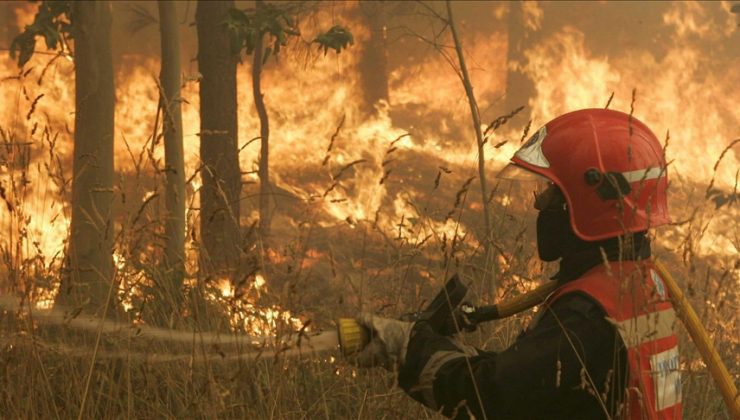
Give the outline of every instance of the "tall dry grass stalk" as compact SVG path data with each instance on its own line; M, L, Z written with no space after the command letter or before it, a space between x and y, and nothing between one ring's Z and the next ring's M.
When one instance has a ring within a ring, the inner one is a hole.
M0 195L4 215L0 227L0 290L22 304L0 308L0 413L6 418L365 418L369 419L436 418L440 416L411 401L394 384L394 375L381 370L356 370L332 351L318 352L312 334L333 329L333 319L371 310L392 317L423 307L452 272L458 272L482 304L527 292L553 270L537 260L534 239L534 213L529 210L530 194L503 183L494 185L490 196L493 263L489 268L478 232L486 232L480 221L481 202L468 193L476 167L450 166L412 150L393 150L393 171L379 180L397 197L403 197L408 209L390 233L379 220L395 217L388 202L367 220L350 220L323 227L315 197L297 200L283 220L275 220L272 245L264 260L245 259L233 280L201 276L198 271L198 208L192 188L188 192L188 260L182 296L172 296L162 285L167 275L161 268L163 233L162 170L150 147L128 151L135 171L121 175L116 190L116 295L126 310L118 314L113 331L95 323L93 328L79 328L74 307L50 321L44 307L58 288L63 250L49 256L27 235L29 222L46 211L59 211L62 221L69 211L52 207L69 201L69 159L58 151L58 128L19 106L18 119L28 118L29 127L2 127ZM658 232L656 250L686 291L734 378L740 373L737 312L739 259L731 255L701 251L713 223L723 224L738 250L737 204L726 199L721 206L714 196L737 194L727 190L705 196L705 185L675 176L670 189L676 223ZM728 417L711 379L684 331L680 328L685 418L709 420ZM485 326L465 339L488 349L502 349L511 344L532 315L532 311ZM249 340L232 340L254 332L301 341L300 355L289 354L284 343L275 340L261 349ZM256 226L245 218L241 234L244 253L256 255L259 242ZM361 165L348 165L328 181L325 188L343 190L343 185ZM151 333L150 327L178 331L177 340ZM32 159L48 181L40 183L30 177ZM162 310L183 298L185 303L179 314ZM494 297L488 286L493 278L498 286Z

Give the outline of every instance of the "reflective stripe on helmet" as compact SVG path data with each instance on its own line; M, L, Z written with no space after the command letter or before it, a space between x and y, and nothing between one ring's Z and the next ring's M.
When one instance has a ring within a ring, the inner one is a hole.
M542 168L549 168L551 165L543 153L542 148L542 144L547 134L547 130L546 126L542 126L514 155L523 161L535 166Z
M626 232L638 232L669 223L670 219L666 197L668 172L662 145L652 131L637 119L622 112L604 109L584 109L565 114L546 123L544 130L539 130L511 157L513 163L547 178L561 189L567 200L571 226L578 237L587 241L594 241L622 235ZM615 205L621 196L628 198Z
M653 167L648 167L650 168L630 171L621 173L629 183L658 178L665 176L666 172L665 168Z

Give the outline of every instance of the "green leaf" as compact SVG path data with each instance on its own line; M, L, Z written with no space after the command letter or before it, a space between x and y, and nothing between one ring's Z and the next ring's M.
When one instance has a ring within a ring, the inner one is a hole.
M272 53L272 48L268 46L268 47L265 48L262 59L262 64L264 65L270 57Z
M19 67L23 67L31 58L35 50L36 37L40 36L44 38L47 48L54 50L60 47L63 34L69 37L71 36L71 24L68 22L71 10L69 1L44 1L41 4L32 24L25 27L23 32L15 37L11 42L10 53L11 58L15 59L17 53L18 63Z
M294 6L290 4L285 5L281 4L264 3L256 9L243 11L235 9L231 10L225 23L232 36L237 38L238 42L233 44L245 49L248 55L252 54L259 40L261 41L265 35L270 35L269 50L265 50L264 62L273 55L277 60L281 45L287 45L289 36L298 36L300 32L292 15Z
M324 55L326 55L329 49L333 49L338 55L343 50L354 44L354 39L352 33L346 28L340 25L335 25L326 32L318 35L312 42L319 44L319 48L324 50Z
M18 65L22 68L31 58L35 49L36 40L33 34L24 32L13 39L10 48L10 55L14 60L18 52Z
M227 13L226 19L222 24L229 35L230 42L232 53L238 53L245 44L245 35L249 30L251 25L249 17L243 12L237 9L230 9Z
M56 28L46 26L41 30L42 34L45 40L47 48L52 49L56 49L58 43L60 39L60 34Z

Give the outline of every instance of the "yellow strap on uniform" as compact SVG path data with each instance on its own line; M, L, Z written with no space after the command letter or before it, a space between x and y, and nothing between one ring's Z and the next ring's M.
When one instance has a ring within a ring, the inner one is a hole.
M656 258L654 261L655 267L668 289L676 312L686 328L691 338L707 366L721 393L732 419L740 419L740 401L737 389L727 369L724 365L694 310L673 278L661 261Z

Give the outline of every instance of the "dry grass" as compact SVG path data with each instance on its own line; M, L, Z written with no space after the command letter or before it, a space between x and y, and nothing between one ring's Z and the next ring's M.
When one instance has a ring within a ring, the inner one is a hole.
M349 418L386 419L439 417L412 401L394 386L394 374L379 370L357 370L340 360L336 352L307 353L302 357L266 356L255 359L230 357L245 354L245 348L204 342L199 332L217 330L228 336L233 333L233 318L239 314L256 325L266 317L257 309L278 306L295 314L314 332L333 328L332 319L370 309L393 317L422 306L453 272L459 272L482 303L510 297L531 287L531 278L542 278L549 269L537 261L533 238L534 213L527 211L528 200L506 183L492 186L494 256L485 257L474 233L480 231L480 203L474 200L475 182L469 179L475 168L447 168L444 161L421 151L395 150L392 172L385 171L380 180L388 189L388 196L373 220L348 220L323 227L318 222L327 218L316 201L293 197L279 207L273 230L274 247L263 251L253 229L243 229L245 248L250 250L236 274L229 296L224 296L217 278L200 276L191 264L186 296L211 296L204 301L186 299L184 311L174 316L158 313L165 296L157 295L157 281L165 281L167 274L158 265L162 230L160 198L143 199L160 184L149 157L132 153L136 171L118 185L117 238L119 295L131 305L131 311L118 314L118 322L132 327L113 335L35 320L34 311L7 309L0 311L0 413L6 418ZM705 199L702 186L677 178L672 187L674 218L682 222L664 230L656 248L686 290L734 378L740 374L738 351L738 256L709 253L699 246L715 224L725 225L724 232L738 249L737 204L716 208L716 202ZM34 302L49 296L58 285L61 255L46 255L22 234L29 223L28 215L39 211L39 203L30 204L29 196L43 197L42 206L67 200L70 176L54 146L55 135L50 127L29 146L20 146L9 130L2 133L9 170L2 175L3 201L8 215L0 229L3 233L0 287L3 292ZM681 329L681 351L685 419L728 418L723 403L696 351ZM511 343L532 314L525 314L485 326L468 338L490 349L502 349ZM192 342L180 343L137 335L136 325L153 320L192 333ZM286 183L321 178L321 161L283 177ZM33 170L29 156L48 174L48 183L31 187L23 182ZM389 229L394 197L406 197L408 212ZM362 165L334 177L325 188L339 189ZM278 322L270 333L297 333L298 326ZM256 290L254 283L258 270L269 280L267 289ZM198 221L194 210L188 219L191 227ZM160 361L163 356L178 356L178 360ZM344 190L361 187L345 184ZM189 244L193 255L198 244ZM495 281L496 296L490 295Z

